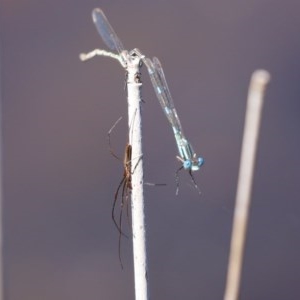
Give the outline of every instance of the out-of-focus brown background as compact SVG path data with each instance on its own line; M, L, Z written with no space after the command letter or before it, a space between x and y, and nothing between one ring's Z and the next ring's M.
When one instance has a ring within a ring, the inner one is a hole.
M109 155L106 136L109 129L121 115L125 119L113 130L112 141L115 152L122 156L127 138L126 118L127 112L124 85L124 71L116 61L101 57L86 63L79 62L78 53L99 47L106 49L92 22L91 11L96 7L102 8L127 49L138 47L148 56L158 56L162 63L185 132L197 153L206 158L206 164L195 176L203 195L199 198L186 173L180 173L180 194L175 198L174 172L180 166L175 158L177 151L171 129L154 94L147 72L143 68L143 133L146 182L167 182L167 187L145 187L150 288L152 299L222 299L224 290L247 92L251 73L258 68L265 68L272 73L272 81L267 91L261 129L240 299L300 299L299 279L300 275L300 199L299 178L300 72L299 1L260 0L246 1L97 1L3 0L0 5L4 183L5 259L6 300L54 299L134 299L131 241L123 239L122 252L125 270L120 269L117 253L118 234L111 220L111 210L114 194L122 175L122 164Z

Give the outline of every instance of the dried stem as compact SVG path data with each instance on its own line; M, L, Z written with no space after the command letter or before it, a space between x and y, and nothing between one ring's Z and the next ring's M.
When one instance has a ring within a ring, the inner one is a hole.
M270 76L268 72L263 70L258 70L253 73L251 80L249 89L246 114L244 131L239 174L235 208L234 215L232 235L226 287L224 300L236 300L238 299L244 250L249 211L251 199L251 194L256 153L257 148L262 109L265 89L270 79Z

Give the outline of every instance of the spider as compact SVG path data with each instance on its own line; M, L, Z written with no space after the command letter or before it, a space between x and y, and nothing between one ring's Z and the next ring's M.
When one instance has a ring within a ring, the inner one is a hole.
M131 176L133 172L131 171L132 165L131 159L132 151L132 147L130 144L126 144L123 163L124 170L123 175L123 177L119 184L115 193L113 205L112 210L112 218L120 234L126 236L122 231L122 214L123 208L127 203L127 216L129 215L128 208L128 198L132 189L132 180ZM122 188L121 199L121 209L119 219L119 225L117 222L115 216L115 209L119 193L121 188Z
M135 164L134 168L132 168L132 164L133 160L135 160L132 156L132 144L126 143L123 161L123 166L124 170L123 172L123 176L115 192L111 216L112 214L112 219L119 233L118 248L118 252L120 264L123 270L123 266L121 256L121 240L122 236L128 238L128 236L123 232L122 227L122 221L124 206L126 206L126 210L127 218L129 224L129 228L131 226L130 222L129 211L129 200L130 194L132 190L132 175L140 162L142 157L136 158L137 162ZM122 118L121 116L111 128L108 132L108 140L109 150L112 156L119 160L121 160L114 152L112 149L111 144L110 136L112 131ZM119 218L118 221L115 215L116 206L118 199L121 190L121 201ZM146 183L145 181L144 185L155 186L164 186L167 184L161 183Z
M141 157L138 160L133 170L132 169L132 147L128 142L125 147L125 151L124 155L123 164L124 169L123 176L116 190L113 203L112 210L112 219L119 233L118 250L120 265L123 270L123 266L121 256L121 239L122 235L127 238L129 237L123 232L122 227L122 219L124 206L126 205L127 219L130 224L129 211L129 205L128 201L132 188L132 179L131 177L140 161ZM108 138L109 150L112 155L119 160L121 160L114 152L111 146L110 135L112 131L122 118L121 116L111 128L108 133ZM121 190L121 202L119 220L117 221L115 214L116 206L120 190Z

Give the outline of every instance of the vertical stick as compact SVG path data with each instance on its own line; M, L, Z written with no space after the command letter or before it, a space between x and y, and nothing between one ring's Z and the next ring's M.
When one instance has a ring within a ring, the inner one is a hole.
M251 80L249 89L246 114L244 132L242 147L240 166L234 215L232 235L226 287L224 299L227 300L234 300L238 299L242 265L248 217L251 198L251 193L257 146L261 115L265 88L270 79L270 76L268 72L263 70L258 70L253 73Z
M0 300L4 300L4 257L3 252L4 248L3 243L4 236L3 215L3 178L2 151L2 147L3 143L2 136L3 132L2 119L3 112L2 114L2 100L3 102L2 93L2 65L1 46L1 42L0 44Z
M128 60L127 68L128 74L127 86L128 92L128 113L129 135L129 142L132 146L132 191L131 198L132 220L133 246L134 271L135 283L135 300L148 300L147 277L146 239L145 234L144 200L143 189L143 167L141 121L141 112L140 108L141 98L141 90L142 84L139 77L140 59L138 56L131 55Z

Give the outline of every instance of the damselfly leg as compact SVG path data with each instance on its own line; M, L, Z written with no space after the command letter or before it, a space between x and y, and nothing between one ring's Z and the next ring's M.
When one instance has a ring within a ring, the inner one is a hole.
M176 196L178 195L179 191L179 172L185 168L182 165L175 173L176 190ZM197 191L198 191L199 195L201 195L201 192L198 186L191 170L188 170L189 176L190 176L194 186Z

